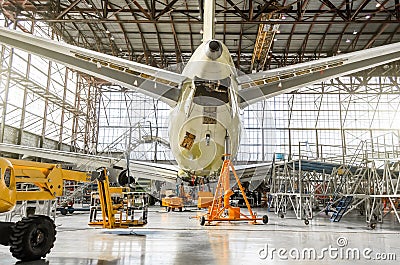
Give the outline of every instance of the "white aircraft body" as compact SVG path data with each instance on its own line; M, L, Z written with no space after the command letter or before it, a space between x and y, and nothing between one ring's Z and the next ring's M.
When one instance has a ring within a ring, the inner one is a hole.
M196 172L196 174L205 174L216 171L221 165L224 153L229 152L233 157L237 152L240 140L241 128L237 98L238 86L235 78L236 74L232 59L226 46L215 40L209 40L200 45L194 53L182 73L186 78L181 87L181 97L176 106L171 113L169 131L171 149L179 166L183 169ZM226 145L231 148L225 151Z
M215 0L205 0L204 10L203 43L197 48L181 74L149 66L93 51L11 30L0 27L0 43L43 56L77 70L143 93L166 103L172 108L169 127L170 146L179 168L200 175L205 175L221 167L223 155L228 152L234 157L240 144L241 127L239 111L249 105L273 96L289 92L316 83L395 61L400 58L400 43L392 44L281 68L245 75L238 76L228 49L222 42L214 39L214 16ZM1 144L0 151L21 152L16 146ZM257 163L254 168L261 167ZM149 171L155 171L151 166Z

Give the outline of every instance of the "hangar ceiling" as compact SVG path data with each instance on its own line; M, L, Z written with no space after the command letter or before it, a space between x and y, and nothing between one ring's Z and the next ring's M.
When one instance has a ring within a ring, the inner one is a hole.
M223 41L228 47L238 68L245 72L273 68L296 63L400 41L400 0L296 0L287 1L247 0L216 0L216 38ZM178 63L185 63L201 41L203 0L36 0L3 0L1 6L2 13L12 21L35 20L49 23L69 43L163 68L172 67ZM257 50L259 41L263 42L264 51ZM262 60L251 59L257 51Z

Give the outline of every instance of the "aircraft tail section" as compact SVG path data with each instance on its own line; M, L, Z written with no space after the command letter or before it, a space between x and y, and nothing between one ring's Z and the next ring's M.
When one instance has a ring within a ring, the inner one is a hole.
M204 0L203 25L203 42L205 42L214 39L215 35L215 0Z

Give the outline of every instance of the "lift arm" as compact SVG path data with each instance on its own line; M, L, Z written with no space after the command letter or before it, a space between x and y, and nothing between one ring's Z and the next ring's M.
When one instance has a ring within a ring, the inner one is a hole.
M62 169L60 165L45 163L21 160L0 158L1 177L0 186L0 212L6 212L12 209L16 202L16 201L37 200L50 200L63 194L63 186L64 180L70 180L80 182L91 182L91 174L87 172L82 172L64 169ZM34 190L26 191L22 191L15 189L18 183L32 184L36 187Z

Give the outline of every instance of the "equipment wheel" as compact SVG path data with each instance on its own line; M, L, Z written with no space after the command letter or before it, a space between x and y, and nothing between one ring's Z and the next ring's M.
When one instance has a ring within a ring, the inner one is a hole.
M267 224L269 220L267 215L264 215L262 218L262 222L265 224Z
M54 246L56 232L54 223L48 216L34 215L35 216L25 217L20 221L18 221L12 229L12 233L10 237L10 250L13 256L18 259L24 261L31 261L40 259L48 254Z
M62 207L60 210L60 213L63 215L67 215L68 212L67 209Z
M371 223L370 225L371 229L375 229L376 227L376 223Z
M309 220L305 219L307 220L304 221L305 225L309 225Z
M284 218L284 214L282 214L279 216L283 219Z
M203 215L200 219L200 225L203 226L204 226L206 221L204 216Z
M149 196L149 204L150 206L154 206L156 202L156 198L154 196L150 195Z

